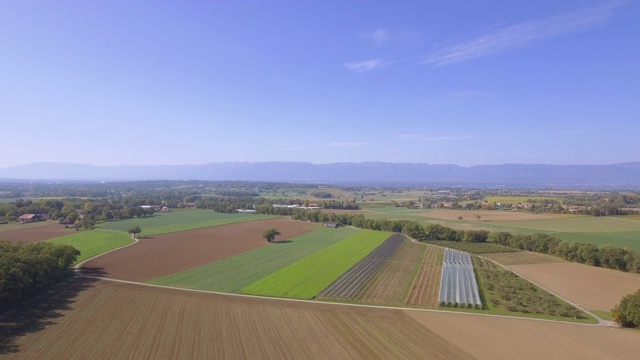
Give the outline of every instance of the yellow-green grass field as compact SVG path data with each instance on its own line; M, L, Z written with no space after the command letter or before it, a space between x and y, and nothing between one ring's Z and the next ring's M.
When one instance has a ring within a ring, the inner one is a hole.
M337 278L385 241L392 234L387 232L360 231L333 245L304 258L241 289L239 293L267 296L306 299L311 299Z
M69 235L52 239L47 241L56 244L62 244L71 245L81 252L80 256L78 257L77 262L81 262L85 260L111 250L115 249L133 242L129 234L122 232L95 230L84 231Z

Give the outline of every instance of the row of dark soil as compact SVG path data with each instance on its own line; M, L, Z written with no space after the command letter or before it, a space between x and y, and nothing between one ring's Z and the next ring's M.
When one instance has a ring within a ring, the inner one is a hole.
M404 241L404 236L397 233L391 236L377 248L333 282L318 295L319 297L350 298L355 296L368 280L384 263L387 259L393 255L398 248Z

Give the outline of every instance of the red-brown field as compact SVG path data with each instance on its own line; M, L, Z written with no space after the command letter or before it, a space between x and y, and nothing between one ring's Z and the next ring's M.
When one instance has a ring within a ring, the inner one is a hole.
M588 310L597 310L608 311L618 304L622 297L640 289L640 275L627 273L570 262L559 262L555 263L520 265L511 265L507 267L522 276L550 290Z
M171 274L245 252L268 244L262 236L263 231L268 228L277 228L282 234L275 241L282 241L311 231L320 225L299 221L283 217L267 220L225 225L160 235L156 235L151 238L142 238L139 243L105 255L84 264L82 268L101 269L107 277L135 281L143 281Z
M205 359L304 359L308 358L333 359L565 359L573 358L634 359L640 351L640 332L613 328L472 315L369 308L212 294L102 281L86 285L88 289L67 292L67 297L56 299L56 305L45 308L30 306L0 318L0 356L7 359ZM64 284L69 288L83 279Z
M421 245L427 247L422 265L417 275L406 303L410 305L426 307L438 307L438 300L442 269L442 260L445 249L432 246Z
M45 222L41 222L25 224L20 224L0 225L0 240L6 240L14 242L21 241L27 243L39 242L75 233L73 230L64 228L64 226L50 221ZM6 226L9 230L3 231L1 227Z

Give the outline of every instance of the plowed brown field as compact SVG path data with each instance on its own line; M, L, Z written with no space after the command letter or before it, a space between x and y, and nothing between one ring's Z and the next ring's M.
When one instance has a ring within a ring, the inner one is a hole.
M8 359L114 359L118 358L141 359L379 359L472 359L470 355L460 348L462 341L454 342L422 326L400 310L371 309L218 295L101 281L74 297L68 305L49 314L43 322L34 318L31 330L0 334L0 354Z
M384 265L362 290L355 297L359 302L373 304L400 305L404 305L405 300L416 273L422 264L427 247L406 240L396 251L392 257L386 260Z
M268 228L277 228L282 234L275 241L282 241L311 231L321 225L291 219L283 217L267 220L225 225L160 235L156 235L151 238L141 238L139 243L102 256L83 265L83 269L99 269L105 272L105 276L113 278L135 281L143 281L171 274L232 256L263 246L269 245L262 236L263 231Z
M33 308L26 307L0 318L0 357L8 359L186 359L376 359L568 359L572 358L623 359L635 358L640 351L640 332L622 329L473 315L366 308L209 294L103 281L90 284L87 290L69 291L68 300L39 313L25 313Z
M31 243L43 241L75 233L73 230L64 228L64 226L53 222L38 222L40 223L26 224L20 224L25 228L16 228L15 230L1 231L0 234L0 240L6 240L14 242L21 241L27 243Z
M550 290L588 310L596 310L609 311L620 302L622 297L640 289L640 275L627 273L570 262L560 262L558 263L519 265L510 265L508 268L528 279Z
M482 316L472 316L461 314L431 313L408 311L406 313L426 328L455 343L479 359L635 359L640 353L640 331L626 329L547 322Z
M429 246L421 245L427 247L422 265L419 272L414 281L411 292L407 300L407 304L418 306L434 307L438 307L438 299L441 280L442 268L444 249L433 246Z

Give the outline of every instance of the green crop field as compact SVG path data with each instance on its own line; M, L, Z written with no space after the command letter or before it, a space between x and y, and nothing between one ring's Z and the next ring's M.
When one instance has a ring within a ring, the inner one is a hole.
M304 299L311 299L338 277L358 262L388 238L392 234L387 232L361 231L331 246L319 251L296 262L241 289L239 293L258 295Z
M84 231L69 235L49 240L47 241L56 244L65 244L70 245L81 251L81 253L76 262L80 262L110 250L129 244L133 242L129 234L122 232L95 230L91 231Z
M175 232L208 227L234 223L254 221L268 219L276 217L271 215L251 214L236 214L218 213L211 210L184 210L165 213L156 213L154 216L117 221L100 224L99 227L107 230L120 231L125 232L134 226L138 226L144 231L138 236L142 237Z
M333 229L323 228L313 232L292 238L288 243L276 243L212 263L153 280L149 283L160 285L183 287L203 290L236 293L242 288L263 278L316 252L332 245L359 231L353 228L343 228Z
M633 219L626 219L622 217L607 216L599 217L588 216L572 216L554 219L516 221L500 222L496 222L497 225L502 225L514 228L519 228L543 231L568 232L611 232L634 231L640 231L640 222Z
M640 231L631 231L627 232L607 232L599 233L601 232L581 233L553 233L552 235L561 239L567 242L573 242L590 243L599 246L607 244L617 247L626 247L636 251L640 252Z

